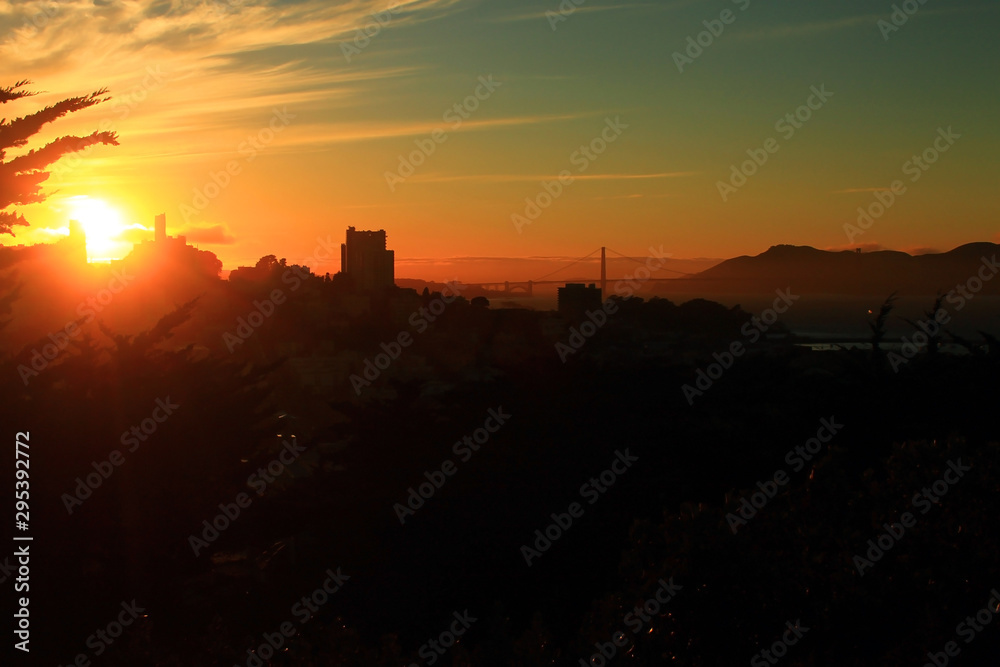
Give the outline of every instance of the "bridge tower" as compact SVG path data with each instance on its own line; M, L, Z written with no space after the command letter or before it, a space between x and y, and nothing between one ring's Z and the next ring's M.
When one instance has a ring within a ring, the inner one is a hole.
M601 251L601 295L602 301L607 299L606 276L606 248L602 246Z

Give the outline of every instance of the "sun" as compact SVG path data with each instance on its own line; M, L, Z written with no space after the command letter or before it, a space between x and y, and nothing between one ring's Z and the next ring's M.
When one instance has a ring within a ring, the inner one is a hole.
M79 221L86 235L87 254L91 261L98 261L116 258L115 253L121 249L122 243L120 236L126 228L120 212L104 200L83 195L68 198L69 212L69 219Z

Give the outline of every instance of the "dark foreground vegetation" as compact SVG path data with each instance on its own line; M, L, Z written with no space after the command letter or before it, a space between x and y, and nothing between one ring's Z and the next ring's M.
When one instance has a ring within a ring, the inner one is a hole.
M704 301L628 300L563 364L555 349L582 322L545 313L490 309L481 301L456 300L422 332L408 318L441 295L404 292L360 298L341 280L308 276L292 291L283 262L267 260L254 280L221 283L138 334L124 335L98 320L25 385L18 370L46 338L11 351L1 366L0 421L9 432L31 430L35 651L58 664L70 664L80 652L104 665L578 665L603 648L610 664L742 665L787 636L788 622L807 629L781 659L787 665L921 664L955 640L967 665L997 654L995 621L967 641L956 626L985 607L1000 579L997 509L1000 428L996 418L1000 348L964 339L968 353L951 357L928 345L904 364L894 364L888 351L816 352L793 345L778 325L752 345L741 330L751 314ZM283 287L288 299L240 344L227 346L223 335L262 298ZM350 379L404 330L414 338L391 365L357 392ZM691 402L682 392L736 340L749 348ZM92 640L133 599L146 611L108 646ZM483 426L491 409L510 415L477 451L454 445ZM348 578L309 614L295 606L338 570ZM293 434L301 452L266 483L256 471L279 458ZM430 646L465 612L476 620L442 653ZM546 545L536 536L575 503L583 510ZM250 500L215 538L205 527L242 495ZM77 481L103 468L115 449L123 458L88 496ZM443 476L430 498L405 512L410 489ZM656 613L636 613L664 584L678 587ZM837 425L809 455L798 452L825 425ZM870 549L888 530L897 532L884 556ZM149 422L160 400L176 406L165 420ZM611 466L625 450L635 461L626 469ZM894 526L907 511L914 519L901 535ZM613 485L590 484L611 468ZM259 651L269 635L280 647ZM274 634L288 622L292 637Z

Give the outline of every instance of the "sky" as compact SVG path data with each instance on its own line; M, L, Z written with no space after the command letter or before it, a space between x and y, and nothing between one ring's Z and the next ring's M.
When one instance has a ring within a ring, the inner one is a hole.
M970 241L999 240L997 196L1000 3L990 0L879 2L864 1L665 0L658 2L475 0L344 1L312 0L0 0L0 86L29 78L40 95L5 105L3 116L21 116L60 99L108 87L112 100L48 125L28 148L62 135L114 129L121 145L93 147L79 159L63 158L47 183L48 201L19 208L32 223L5 244L47 242L66 232L69 218L83 218L92 237L91 259L123 256L133 241L151 238L154 215L166 212L169 232L217 254L229 270L271 253L322 272L339 270L339 253L324 261L326 247L339 247L346 227L386 230L397 259L397 277L475 279L476 258L579 258L603 246L634 257L659 247L676 258L722 258L762 252L774 244L941 252ZM510 280L538 278L525 274L512 263ZM859 206L875 214L860 228Z

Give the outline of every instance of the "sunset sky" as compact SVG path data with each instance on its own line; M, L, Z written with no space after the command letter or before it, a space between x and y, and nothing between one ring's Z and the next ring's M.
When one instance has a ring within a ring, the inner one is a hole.
M346 227L387 230L399 277L456 277L450 257L580 257L603 245L634 256L661 245L676 258L756 254L775 244L946 250L969 241L998 240L997 156L1000 5L993 0L905 3L917 12L890 33L892 2L629 1L588 0L561 16L558 0L411 0L398 3L318 0L0 0L0 86L28 77L42 94L3 106L3 116L22 116L56 100L108 87L113 100L49 125L31 146L60 135L114 129L122 145L96 147L81 161L66 159L48 183L49 201L20 209L32 224L0 243L35 243L56 239L74 214L121 218L109 226L129 242L151 237L154 214L166 212L169 231L218 254L227 269L271 254L306 263L320 273L339 269L339 256L326 265L311 258L321 238L340 244ZM843 227L897 178L908 188L868 230L850 243ZM575 178L533 222L518 229L511 219L565 169ZM773 137L780 148L724 202L718 184ZM731 23L680 71L675 56L726 9ZM903 169L950 127L956 138L916 182ZM832 93L791 136L775 123L809 101L812 87ZM435 147L408 178L386 182L418 144ZM95 240L91 255L122 256L130 244ZM615 138L591 161L574 152L602 136ZM474 108L462 120L452 108L468 99ZM372 14L393 7L378 30Z

